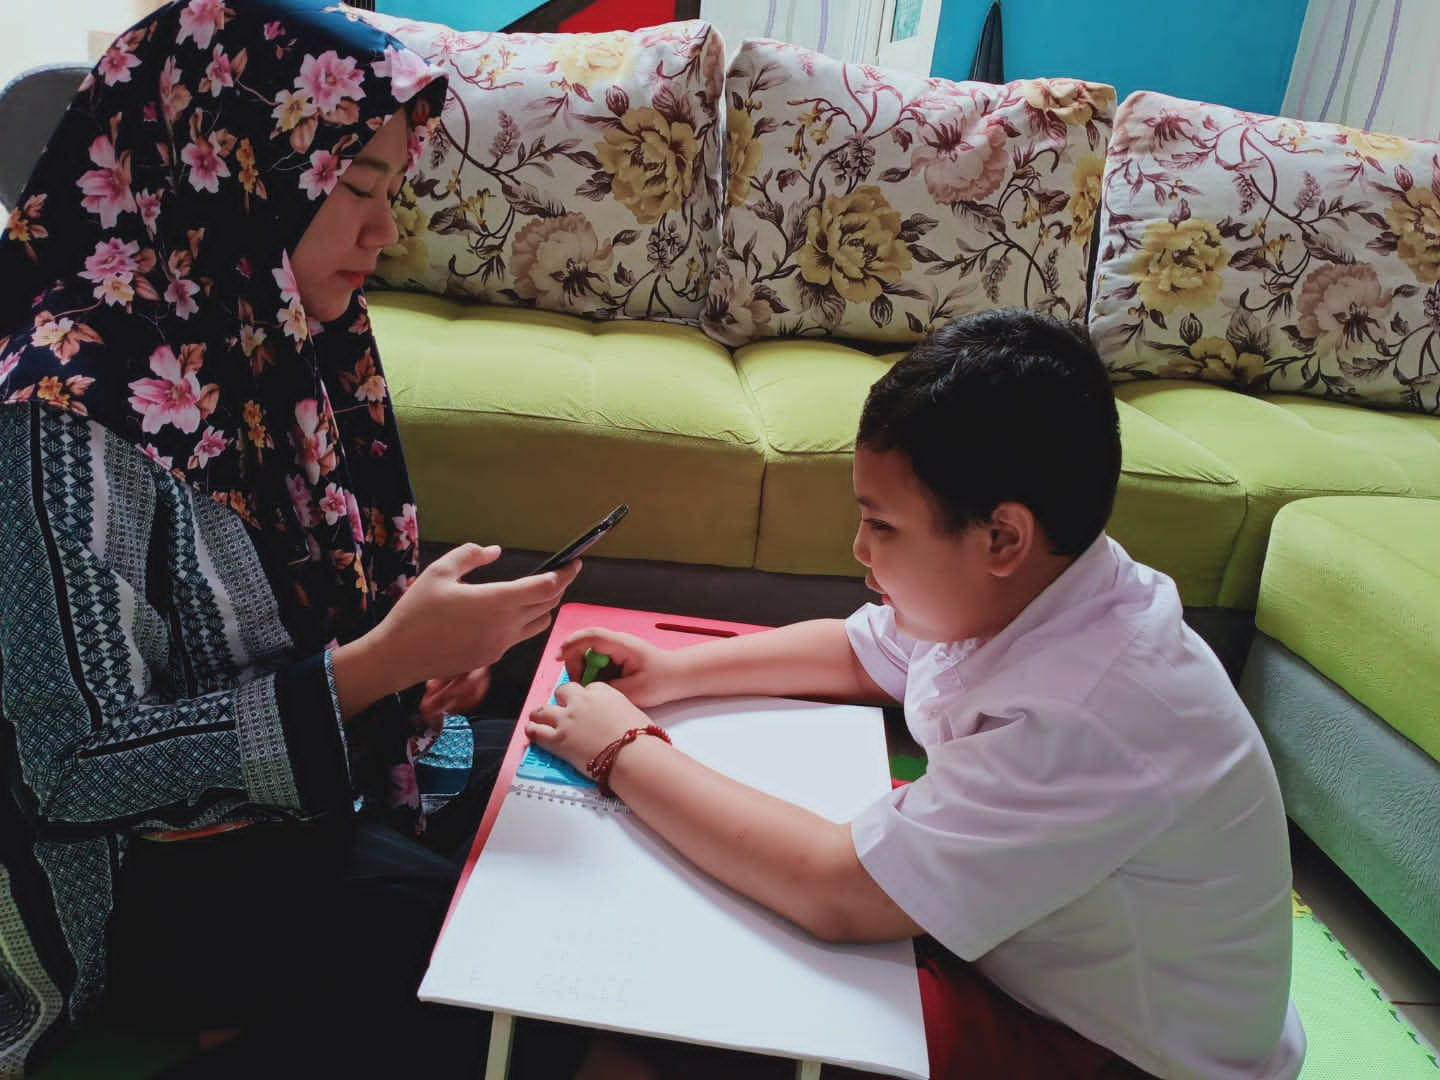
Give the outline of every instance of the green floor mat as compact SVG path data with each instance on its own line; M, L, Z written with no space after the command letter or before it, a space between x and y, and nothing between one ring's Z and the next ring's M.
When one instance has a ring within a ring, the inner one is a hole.
M1295 915L1292 996L1305 1028L1309 1047L1300 1080L1440 1080L1436 1051L1425 1044L1340 943L1296 895L1294 902ZM189 1056L188 1046L181 1040L103 1029L83 1035L36 1075L39 1080L138 1080Z
M1440 1067L1435 1050L1424 1043L1409 1024L1324 924L1317 920L1308 907L1295 895L1294 953L1291 995L1306 1031L1309 1049L1299 1080L1440 1080Z

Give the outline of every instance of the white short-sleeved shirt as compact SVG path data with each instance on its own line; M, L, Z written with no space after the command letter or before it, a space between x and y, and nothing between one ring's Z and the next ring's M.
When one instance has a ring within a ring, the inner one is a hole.
M1064 1024L1162 1078L1294 1078L1304 1057L1305 1035L1288 997L1293 919L1287 827L1274 770L1257 728L1212 652L1184 623L1177 590L1169 577L1131 560L1120 545L1103 535L1003 631L985 642L927 643L900 634L890 608L869 604L846 620L849 641L871 678L904 705L909 730L928 755L927 774L863 811L851 825L859 860L885 892L927 932L1027 1007Z

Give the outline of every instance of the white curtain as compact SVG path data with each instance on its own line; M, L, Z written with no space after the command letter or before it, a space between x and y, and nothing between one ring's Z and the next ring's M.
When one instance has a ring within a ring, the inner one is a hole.
M1434 0L1310 0L1281 114L1304 120L1324 120L1409 137L1440 138L1440 4Z
M700 16L717 27L732 54L745 37L756 37L784 41L810 48L841 60L873 62L875 45L874 32L881 0L702 0Z

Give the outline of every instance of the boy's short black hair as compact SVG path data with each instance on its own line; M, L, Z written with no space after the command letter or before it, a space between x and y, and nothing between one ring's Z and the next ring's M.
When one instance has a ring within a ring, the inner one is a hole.
M1085 332L1075 326L1025 308L987 310L954 320L925 338L873 385L863 408L856 445L874 451L898 451L906 455L917 477L936 499L947 528L953 532L987 520L1002 501L1016 501L1030 509L1055 555L1078 555L1103 531L1111 513L1120 470L1121 454L1117 409L1106 370Z

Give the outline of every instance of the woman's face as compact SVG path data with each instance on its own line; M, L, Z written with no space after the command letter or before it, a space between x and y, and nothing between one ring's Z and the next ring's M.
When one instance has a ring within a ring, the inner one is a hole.
M407 122L403 111L393 115L349 163L333 190L326 198L291 255L292 272L307 316L325 323L345 313L353 295L374 269L380 250L396 242L399 236L391 215L391 201L402 183L407 161Z

